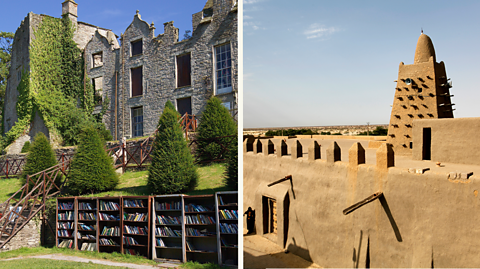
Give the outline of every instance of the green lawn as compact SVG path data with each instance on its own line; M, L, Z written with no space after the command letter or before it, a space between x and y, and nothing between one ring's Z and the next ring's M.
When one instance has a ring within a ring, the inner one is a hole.
M0 179L0 202L4 202L5 201L17 191L21 188L20 181L18 178L9 178L7 179L3 177L1 178Z
M147 188L148 171L140 171L136 172L130 171L123 174L120 178L119 183L115 190L111 191L85 195L87 197L116 196L133 196L152 195ZM224 163L215 163L207 166L199 166L198 169L199 179L197 187L192 191L185 194L189 195L206 194L213 194L219 191L225 191L230 190L226 185L224 177L225 170L226 168Z
M147 259L143 257L116 253L109 253L72 250L70 249L53 247L53 248L43 247L25 248L0 253L0 268L72 268L120 268L90 263L85 263L62 261L43 259L20 259L8 261L1 261L4 259L19 257L27 257L39 255L58 254L92 259L107 260L117 262L139 264L156 265L157 263L152 260ZM220 267L215 264L200 264L196 262L188 262L178 267L189 269L219 269Z
M153 261L140 256L135 256L124 254L114 253L110 253L85 251L81 251L64 248L59 248L55 247L51 248L47 247L40 247L28 248L24 247L19 249L0 253L0 262L2 258L3 259L18 257L25 257L39 255L56 254L60 254L95 259L108 260L118 262L132 263L139 264L147 264L154 265L157 263ZM21 266L16 268L22 268Z
M48 259L26 258L27 259L22 259L6 261L1 261L1 268L4 269L32 268L62 268L62 269L66 268L70 269L85 268L104 268L117 269L122 267L112 266L108 266L100 264L88 263L77 262L54 260Z

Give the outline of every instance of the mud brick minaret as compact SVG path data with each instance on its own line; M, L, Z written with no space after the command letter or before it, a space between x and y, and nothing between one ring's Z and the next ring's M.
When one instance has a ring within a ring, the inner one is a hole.
M443 62L437 63L433 44L430 38L422 32L418 40L413 64L407 66L402 62L400 63L398 77L388 132L387 143L393 144L395 154L402 155L412 155L412 133L413 121L419 119L453 118L453 110L449 90L452 85L446 75L445 66Z

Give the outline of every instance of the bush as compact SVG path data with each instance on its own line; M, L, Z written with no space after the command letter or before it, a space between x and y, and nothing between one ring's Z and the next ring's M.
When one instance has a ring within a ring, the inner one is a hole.
M224 107L219 99L213 96L208 101L205 109L201 117L200 124L197 133L198 144L197 153L200 161L207 161L219 158L225 158L225 156L219 156L222 150L222 146L217 143L212 143L206 139L225 136L237 135L237 127L228 109ZM219 139L221 144L229 148L234 147L238 145L229 143L232 139L230 138Z
M22 185L26 183L26 176L35 174L56 165L57 163L55 154L47 138L43 133L39 132L35 137L28 154L26 158L26 163L23 170L21 180ZM29 182L29 189L35 185L31 182ZM37 177L32 180L36 181Z
M148 187L153 194L166 194L181 193L195 188L198 176L190 151L177 118L178 113L172 109L166 104L159 121L158 128L151 155L152 161L148 171Z
M226 155L227 164L226 177L227 186L233 190L238 190L238 146L234 146L236 147L232 147ZM237 145L237 137L234 141L235 145Z
M30 141L26 141L24 144L24 145L21 150L21 153L27 153L30 149L31 145Z
M95 193L114 189L118 183L119 180L113 165L113 159L109 156L107 154L104 148L104 142L93 125L87 125L82 130L79 136L79 144L71 164L68 187L71 194L76 195L87 193Z

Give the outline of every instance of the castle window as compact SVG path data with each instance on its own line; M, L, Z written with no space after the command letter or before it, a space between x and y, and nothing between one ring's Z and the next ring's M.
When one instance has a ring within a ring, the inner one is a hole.
M203 12L203 18L212 17L213 15L213 8L206 8L208 9L204 9Z
M184 55L178 56L176 57L177 67L177 87L190 86L191 84L191 56L190 54L186 54Z
M103 66L103 52L97 52L99 53L92 54L92 56L93 68L101 66Z
M231 51L230 44L227 44L215 47L215 61L216 67L215 65L216 75L216 93L218 94L227 93L232 91L232 83L231 60Z
M134 68L131 69L131 95L132 97L139 96L143 95L143 69L141 65L140 67Z
M132 123L132 137L138 137L143 136L143 107L137 107L131 109Z
M92 78L92 84L94 91L94 101L95 105L101 105L103 101L103 93L102 89L103 85L103 77Z
M142 39L141 39L131 42L131 56L139 55L143 53L143 44Z

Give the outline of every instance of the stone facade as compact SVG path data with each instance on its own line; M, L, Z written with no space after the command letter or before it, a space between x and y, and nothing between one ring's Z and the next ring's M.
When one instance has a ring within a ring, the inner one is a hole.
M407 155L411 156L413 146L412 129L414 120L423 119L453 118L453 112L449 89L451 86L447 80L445 66L443 62L437 64L433 44L430 38L426 35L422 33L418 40L414 60L414 64L406 65L402 62L400 63L397 83L388 132L387 142L393 145L395 153L401 155Z
M0 249L0 253L1 252L18 249L24 247L36 247L40 246L41 237L40 229L41 225L41 221L36 217L34 217L12 238L10 240L7 244Z
M238 73L237 0L208 0L203 10L192 15L193 32L191 38L179 41L179 32L172 22L164 23L164 33L156 36L154 22L150 24L142 20L138 11L120 39L121 45L112 31L83 22L77 21L77 4L72 0L67 0L62 3L62 14L69 17L76 29L74 39L79 48L83 50L86 63L87 76L94 85L99 103L109 102L103 121L115 140L125 137L145 136L153 133L157 126L158 120L166 101L170 100L182 114L186 113L200 115L204 109L208 98L213 95L218 96L235 117L237 111ZM16 32L13 46L12 65L7 85L4 124L7 133L18 119L15 108L18 95L17 88L20 77L17 77L17 70L29 70L29 45L33 37L33 31L39 26L44 15L29 13ZM190 83L179 86L179 56L190 55L188 70ZM29 140L40 130L45 130L42 118L34 120L35 130L27 135ZM131 53L134 41L140 41L141 52ZM141 68L140 79L131 77L135 68ZM226 69L219 64L227 52L229 59L220 63L230 65ZM140 93L132 91L132 84L141 85ZM135 117L137 132L132 129L133 115ZM101 106L98 106L93 113L99 113ZM8 153L17 153L15 150Z

